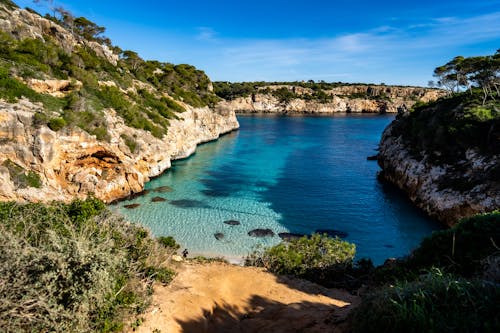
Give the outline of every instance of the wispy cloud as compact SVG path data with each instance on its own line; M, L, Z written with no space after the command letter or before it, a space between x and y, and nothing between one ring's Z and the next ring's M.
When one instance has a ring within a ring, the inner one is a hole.
M215 41L217 33L216 32L213 28L209 27L198 27L197 29L198 31L198 35L197 33L196 39L203 41Z
M432 18L425 21L398 26L384 25L367 31L357 32L324 38L308 39L229 39L219 38L220 46L212 51L214 55L205 67L216 79L239 80L252 80L266 78L273 80L288 79L325 79L336 78L354 81L384 81L397 83L424 84L431 78L432 68L440 64L443 58L448 59L460 48L490 41L500 43L500 30L497 25L500 20L500 12L466 18L444 17Z

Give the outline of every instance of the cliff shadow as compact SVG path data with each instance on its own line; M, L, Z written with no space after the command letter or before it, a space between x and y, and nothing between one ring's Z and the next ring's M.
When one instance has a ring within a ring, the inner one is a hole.
M187 320L177 320L183 332L190 333L237 333L260 332L264 333L297 332L344 332L349 330L348 314L352 309L351 305L340 306L315 302L306 301L291 303L286 303L273 300L253 294L244 306L240 306L226 303L215 303L212 308L203 310L203 315Z

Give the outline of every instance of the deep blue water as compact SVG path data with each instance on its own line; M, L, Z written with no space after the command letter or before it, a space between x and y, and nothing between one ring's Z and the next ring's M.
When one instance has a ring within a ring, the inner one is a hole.
M365 114L328 117L287 117L239 116L240 130L225 136L217 141L200 146L191 158L174 162L172 168L146 185L146 189L154 189L163 186L171 187L165 192L154 192L119 204L116 209L130 220L144 224L156 235L172 235L193 254L222 255L231 258L246 255L255 247L272 245L280 242L277 232L311 233L319 229L332 229L338 231L357 246L357 258L368 257L378 264L390 257L406 255L427 235L440 227L438 223L429 219L410 203L399 190L379 182L376 177L379 168L375 161L367 161L366 157L374 154L383 130L394 116ZM248 231L257 228L271 228L277 236L260 239L248 236ZM241 225L232 226L222 223L227 220L239 220ZM141 203L137 209L126 209L122 206L132 203ZM150 202L155 195L165 198L166 202ZM222 233L223 237L216 240L215 233Z

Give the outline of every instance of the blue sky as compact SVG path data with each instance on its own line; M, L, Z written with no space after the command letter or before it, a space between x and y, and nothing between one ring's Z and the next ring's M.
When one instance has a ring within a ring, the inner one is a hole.
M231 1L222 0L202 1L177 0L157 1L54 0L54 5L66 7L77 16L83 16L107 28L106 35L118 46L138 52L143 58L175 63L189 63L205 71L212 80L243 81L263 81L315 80L413 85L426 85L432 78L432 70L457 55L467 56L493 54L500 46L500 0L455 0L383 1L341 0L277 1L273 0ZM39 11L44 9L30 0L14 0L20 7L29 6Z

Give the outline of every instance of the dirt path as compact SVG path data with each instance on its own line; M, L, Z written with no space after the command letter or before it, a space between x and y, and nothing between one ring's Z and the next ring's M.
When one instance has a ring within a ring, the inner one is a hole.
M144 322L135 332L153 332L170 333L179 332L194 333L215 332L219 333L228 332L234 333L243 332L342 332L346 316L352 307L358 304L359 298L343 291L324 288L306 281L277 277L258 268L238 266L220 263L201 264L185 262L178 269L178 274L172 283L167 286L156 285L151 308L143 316Z

